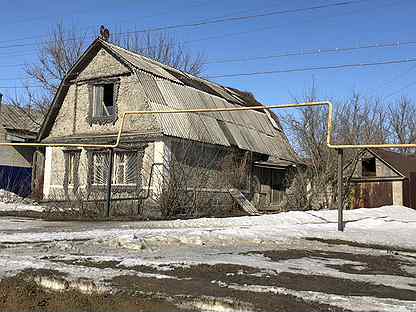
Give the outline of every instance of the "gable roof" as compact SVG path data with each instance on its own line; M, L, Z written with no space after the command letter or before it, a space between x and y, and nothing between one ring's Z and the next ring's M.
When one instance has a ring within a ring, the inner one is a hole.
M152 110L213 108L232 108L236 107L261 105L251 94L232 88L228 88L181 71L141 55L102 40L96 39L66 76L69 77L87 63L99 49L103 48L130 69L138 78ZM162 131L165 135L225 146L235 145L241 149L268 155L273 159L277 158L297 162L297 157L284 134L277 117L271 112L267 110L260 111L250 110L251 111L204 113L186 113L176 114L174 118L167 114L160 114L156 117ZM67 92L68 88L64 82L56 96L51 111L48 115L49 129L44 125L40 139L44 138L51 127L50 120L54 120L58 112L63 99L61 94Z
M416 156L414 155L399 153L383 149L368 149L373 155L377 157L391 167L396 171L405 177L409 177L411 172L412 173L416 172Z
M7 130L18 132L25 132L29 134L34 138L36 137L36 133L38 132L40 127L41 115L34 112L30 114L33 117L30 117L28 112L27 112L22 108L9 105L3 103L0 107L0 126Z

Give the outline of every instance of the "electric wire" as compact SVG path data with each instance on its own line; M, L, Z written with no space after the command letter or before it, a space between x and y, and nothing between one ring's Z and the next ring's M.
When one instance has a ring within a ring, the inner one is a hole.
M302 12L320 10L325 8L347 6L353 4L366 2L371 0L351 0L349 1L344 1L333 3L300 8L281 10L258 14L238 16L234 16L221 18L216 18L205 20L200 20L195 22L162 26L138 30L114 33L114 35L124 35L136 33L141 33L152 32L185 28L195 27L199 27L207 25L223 23L228 22L232 22L250 20L265 17L279 15ZM39 43L22 43L19 44L0 46L0 49L4 49L16 47L35 46ZM73 40L78 38L71 38L67 41Z
M399 64L403 63L416 62L416 58L410 58L408 59L404 59L384 61L380 62L358 63L347 64L333 65L324 66L308 67L279 70L262 71L243 73L228 74L222 75L215 75L207 76L206 78L216 79L217 78L225 78L245 76L265 75L270 74L288 73L309 71L320 70L339 69L346 68L363 67L383 65L394 64Z
M406 59L401 59L382 61L378 62L356 63L333 65L320 66L310 67L306 67L292 68L281 70L259 71L255 72L230 74L216 75L205 76L204 78L209 79L226 78L235 77L252 76L274 74L302 72L320 70L344 69L347 68L355 68L375 66L386 65L393 65L405 63L416 62L416 58L408 58ZM43 88L43 85L31 85L27 86L18 86L14 87L10 86L0 86L0 88L6 89L9 88L13 89L24 88L28 87L31 88ZM134 81L130 82L124 82L127 83L137 83Z

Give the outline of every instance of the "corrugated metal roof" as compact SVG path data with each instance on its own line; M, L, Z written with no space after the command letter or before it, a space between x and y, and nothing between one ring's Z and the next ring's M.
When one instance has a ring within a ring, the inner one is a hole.
M23 108L11 106L3 103L0 109L0 123L4 128L12 130L18 130L27 131L35 133L39 130L42 117L42 114L32 112L30 115Z
M120 47L110 43L106 42L106 45L110 47L114 50L120 55L127 61L131 64L137 68L145 71L160 77L174 81L178 83L182 83L168 72L158 63L143 56Z
M295 160L290 147L278 125L267 111L252 111L204 113L204 112L195 113L165 114L158 115L157 119L164 134L170 136L194 140L207 143L228 146L236 144L240 149L256 152L276 157ZM139 80L151 105L152 109L186 109L209 108L234 108L238 107L256 105L256 100L245 93L218 85L214 83L177 70L140 55L108 43L103 43L139 70L136 71Z

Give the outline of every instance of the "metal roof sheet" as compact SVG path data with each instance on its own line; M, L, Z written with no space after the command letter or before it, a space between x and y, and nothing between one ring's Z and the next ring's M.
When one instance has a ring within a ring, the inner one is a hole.
M174 81L178 83L182 83L178 79L165 70L161 64L143 56L125 49L110 43L106 42L105 44L110 48L115 51L120 55L127 61L135 67L139 69L153 74L160 77Z
M227 111L211 113L207 112L171 114L161 114L157 117L164 134L171 136L227 146L234 143L241 149L261 153L275 157L281 157L291 159L295 156L278 124L266 110L261 111L251 110L247 111L231 112ZM104 43L116 53L138 69L137 75L147 97L151 103L152 109L187 109L210 108L233 108L254 105L261 105L248 93L240 92L191 75L177 70L163 64L109 43Z
M0 125L7 129L18 131L18 130L31 132L35 133L39 130L41 121L43 117L40 113L32 112L31 113L27 112L22 108L9 105L3 103L0 107Z
M282 155L281 149L286 147L280 145L285 143L277 138L278 131L273 129L266 114L253 111L241 111L237 112L199 113L182 113L173 115L169 114L160 114L159 118L163 131L166 135L199 141L212 144L230 146L229 139L217 122L222 121L228 129L233 141L241 149L271 155L278 156ZM148 74L144 73L139 75L139 79L146 79L142 86L151 90L144 90L150 101L162 106L152 105L154 107L170 109L216 108L214 107L227 108L233 108L238 106L213 95L185 86L176 84L164 79L155 78ZM269 124L265 127L263 124Z

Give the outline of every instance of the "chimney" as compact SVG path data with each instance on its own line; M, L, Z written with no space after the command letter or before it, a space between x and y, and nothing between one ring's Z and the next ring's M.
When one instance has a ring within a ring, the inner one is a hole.
M1 92L0 94L0 112L1 114L2 102L3 95Z

